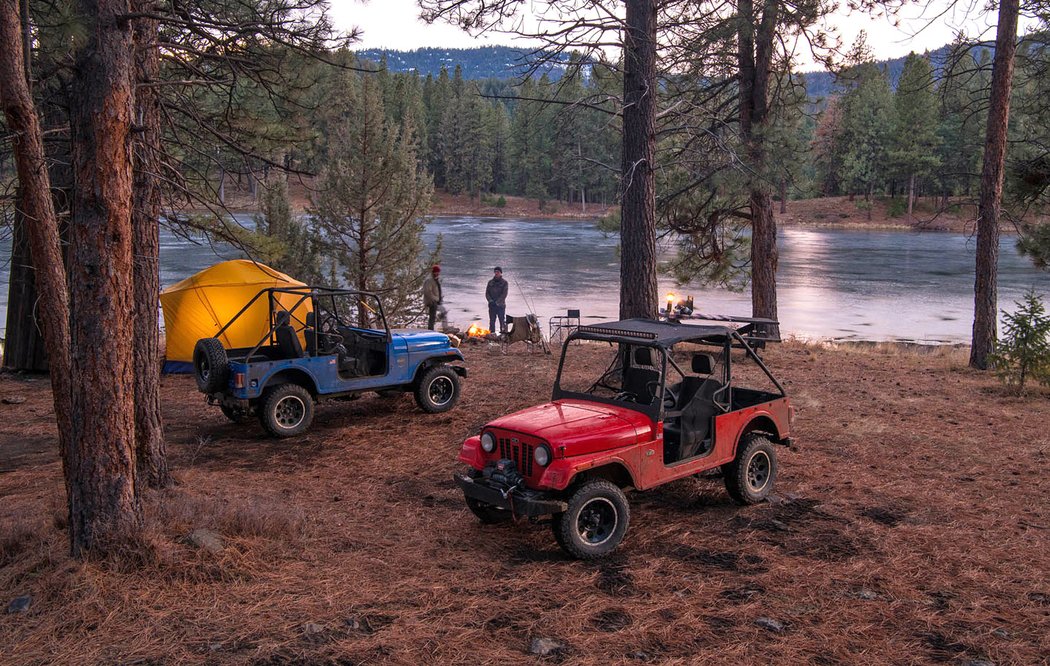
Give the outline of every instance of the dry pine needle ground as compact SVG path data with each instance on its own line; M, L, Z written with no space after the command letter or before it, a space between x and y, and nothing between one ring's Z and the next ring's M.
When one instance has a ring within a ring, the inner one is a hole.
M205 404L188 377L165 377L163 387L168 447L180 484L144 500L145 525L135 544L105 563L77 564L67 556L60 466L57 462L48 381L0 378L0 409L0 608L21 594L33 597L28 612L0 614L0 664L312 664L525 663L1040 664L1050 663L1050 476L1050 400L1045 392L1012 397L985 375L968 370L961 352L903 353L895 348L835 349L788 343L766 356L797 405L797 451L782 450L778 494L771 503L744 509L730 503L718 478L691 479L632 496L632 526L622 549L603 563L567 561L543 525L483 527L470 515L450 479L460 441L494 417L547 399L557 358L468 348L470 372L460 406L448 415L426 416L408 399L371 398L321 407L310 434L294 441L267 440L258 425L234 426ZM225 548L215 553L189 546L184 536L200 527L221 534ZM533 638L551 638L558 646L545 658L528 653Z

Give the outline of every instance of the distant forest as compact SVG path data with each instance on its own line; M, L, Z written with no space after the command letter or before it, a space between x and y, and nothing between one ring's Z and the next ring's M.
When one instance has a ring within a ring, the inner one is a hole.
M437 186L454 193L509 194L574 201L609 201L615 198L619 163L618 121L611 103L593 102L614 97L622 84L611 69L596 64L571 77L564 77L565 67L551 64L521 82L528 51L509 47L487 47L470 49L366 50L357 53L383 70L391 106L416 113L424 158ZM770 174L782 199L842 195L903 197L894 206L899 214L905 212L914 197L927 196L939 206L949 206L952 198L976 193L988 97L992 48L959 43L891 60L863 59L835 74L824 72L793 74L794 87L775 122L778 173ZM1039 102L1047 83L1044 72L1021 58L1014 96L1010 156L1014 164L1024 164L1028 145L1041 145L1046 129ZM1042 47L1030 42L1020 52ZM1023 180L1015 178L1013 184L1023 188Z
M440 190L477 197L519 196L576 203L615 203L619 184L621 120L616 110L623 83L617 68L600 62L583 67L562 57L523 77L528 50L495 46L466 49L370 50L332 53L340 68L290 52L283 56L282 68L297 75L267 89L250 83L238 84L235 95L224 100L194 99L205 109L222 104L236 131L238 148L219 137L208 148L183 153L183 178L206 199L222 192L233 177L254 187L279 163L303 175L322 173L334 115L346 90L345 66L371 72L381 90L383 113L392 128L411 127L416 157ZM961 43L885 62L863 57L834 75L827 72L796 73L778 83L778 107L769 129L773 168L765 176L780 200L842 195L893 197L892 214L905 214L917 197L926 197L925 209L951 206L954 198L976 194L989 92L991 49ZM1028 154L1050 141L1050 128L1041 110L1050 76L1037 57L1022 57L1044 47L1031 41L1020 50L1010 126L1008 190L1024 197L1026 170L1040 156ZM733 199L739 179L732 125L726 125L705 149L705 161L725 174L705 184L720 199ZM657 144L658 161L669 155L658 175L658 197L690 176L681 169L683 148L670 138ZM0 152L0 177L11 178L13 170L7 152ZM664 75L665 86L675 87L675 76ZM676 209L664 216L682 215L680 200ZM732 99L731 86L721 96Z

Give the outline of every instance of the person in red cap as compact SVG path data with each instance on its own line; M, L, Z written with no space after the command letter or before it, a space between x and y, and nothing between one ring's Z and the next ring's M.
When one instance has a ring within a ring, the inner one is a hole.
M431 275L426 278L423 284L423 298L424 306L427 312L428 320L428 329L434 330L435 321L440 308L443 320L444 318L444 309L441 304L443 300L440 279L440 266L436 265L432 267Z

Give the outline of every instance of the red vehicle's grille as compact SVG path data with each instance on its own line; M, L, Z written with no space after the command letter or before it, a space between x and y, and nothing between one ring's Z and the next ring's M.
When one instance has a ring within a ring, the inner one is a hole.
M542 475L543 469L536 465L534 459L535 448L541 443L539 439L531 438L527 442L523 436L504 432L494 431L493 434L497 441L497 447L494 453L498 458L507 459L514 461L519 472L527 479L533 480L535 471L537 477Z

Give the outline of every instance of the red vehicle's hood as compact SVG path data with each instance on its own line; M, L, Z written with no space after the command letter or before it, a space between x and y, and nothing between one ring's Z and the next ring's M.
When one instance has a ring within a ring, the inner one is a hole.
M556 449L565 446L564 455L576 455L625 446L651 440L653 423L649 417L634 410L598 403L576 400L559 400L528 408L499 418L489 423L488 427L513 431L541 438Z

